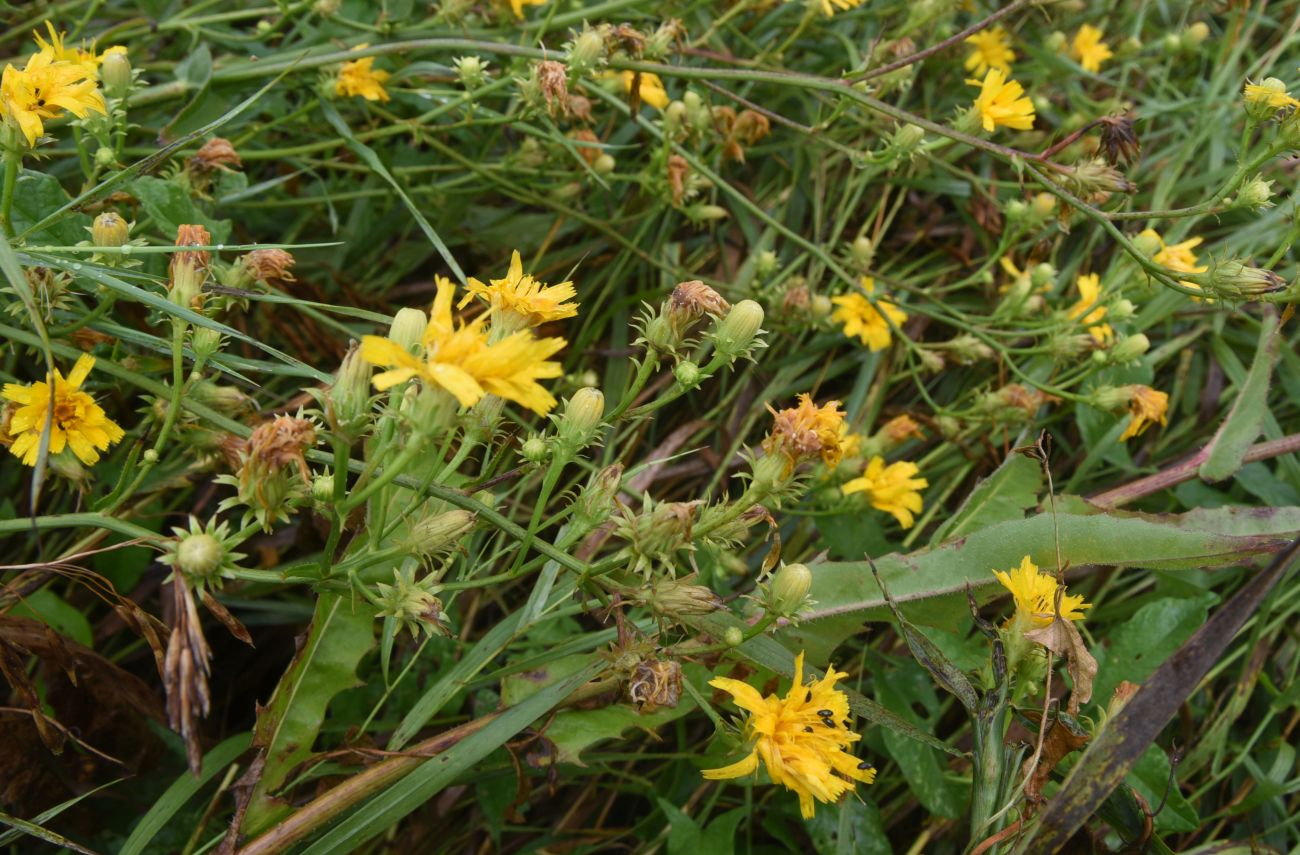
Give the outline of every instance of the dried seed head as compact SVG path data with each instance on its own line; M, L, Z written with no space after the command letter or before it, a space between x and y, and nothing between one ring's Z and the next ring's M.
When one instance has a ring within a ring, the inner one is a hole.
M673 660L650 659L638 663L633 670L626 688L628 702L637 706L641 713L652 713L661 707L675 708L680 700L682 685L682 673L680 664Z
M1108 162L1113 165L1121 163L1130 164L1140 156L1140 142L1136 134L1132 116L1106 116L1098 120L1101 143Z
M240 261L242 267L252 279L270 284L296 281L290 270L296 264L293 255L285 250L276 248L252 250L243 256Z
M231 171L242 167L242 160L230 141L219 137L214 137L205 143L189 160L191 167L200 173L210 173L216 170Z
M543 60L536 65L536 73L542 95L546 103L548 111L553 116L567 112L569 104L569 96L567 84L567 71L564 65L552 60Z

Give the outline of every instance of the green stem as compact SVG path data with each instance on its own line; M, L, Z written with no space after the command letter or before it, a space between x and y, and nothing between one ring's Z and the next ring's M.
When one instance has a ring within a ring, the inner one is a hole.
M8 143L5 148L3 160L3 189L0 198L0 226L7 238L13 238L14 234L11 215L17 175L21 161L21 155L10 131Z

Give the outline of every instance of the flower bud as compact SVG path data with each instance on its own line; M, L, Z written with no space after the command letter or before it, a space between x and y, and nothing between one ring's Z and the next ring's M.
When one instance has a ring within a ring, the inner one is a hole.
M1064 51L1066 47L1068 39L1065 33L1058 30L1051 33L1045 41L1045 46L1048 51L1054 53L1060 53Z
M812 573L805 564L785 564L776 574L770 586L766 606L768 611L779 617L793 617L805 604L812 582Z
M1045 218L1053 214L1056 208L1057 200L1051 193L1045 192L1039 192L1033 197L1030 204L1034 214L1041 218Z
M923 369L932 374L936 374L942 371L945 366L945 361L942 355L931 349L922 348L917 351L917 355L921 362Z
M1004 208L1004 212L1008 221L1013 222L1022 222L1028 218L1031 212L1030 206L1022 200L1016 199L1012 199L1005 204Z
M318 474L313 479L311 487L311 497L316 506L327 507L333 503L335 480L333 474Z
M761 279L767 279L776 273L779 268L779 258L775 252L771 250L762 250L754 257L754 270L757 277Z
M394 569L394 581L392 585L380 583L376 585L379 605L378 616L395 621L398 632L406 628L414 637L423 631L426 636L436 634L446 634L447 630L441 621L444 616L442 602L430 591L430 580L415 582L413 567L405 571Z
M737 647L744 642L744 633L739 627L731 626L725 630L723 638L724 643L731 647Z
M1210 32L1209 26L1204 21L1199 21L1192 24L1182 33L1183 45L1189 49L1193 49L1197 48L1208 39Z
M203 297L202 288L207 279L211 253L205 250L186 249L173 253L170 263L169 295L173 304L186 308L198 309L202 307ZM179 225L175 246L180 247L194 247L210 245L211 237L206 228L200 225Z
M1136 362L1150 349L1150 342L1146 334L1138 333L1122 339L1113 346L1109 352L1109 360L1119 364L1127 364Z
M604 64L606 55L605 40L598 31L585 26L566 46L566 63L571 74L577 79L583 77Z
M829 317L833 310L833 304L830 298L823 294L815 294L812 298L809 309L811 316L817 319L823 319Z
M683 211L692 222L697 223L716 221L728 218L730 213L722 206L711 204L694 204L686 207Z
M965 365L993 359L995 354L991 347L971 334L967 333L955 337L946 344L947 348L956 358L959 363Z
M616 158L607 153L602 152L596 158L592 165L593 170L599 175L604 176L613 173L617 166Z
M662 578L654 582L646 598L654 613L674 617L690 615L707 614L722 608L721 598L707 587L688 583L689 579Z
M125 48L114 47L109 49L105 54L100 69L100 76L105 90L111 97L120 98L127 94L132 82L132 67Z
M605 407L604 394L599 390L588 386L576 391L566 403L563 414L556 419L558 442L567 452L573 453L589 444L595 436L604 414Z
M1077 358L1091 349L1095 342L1090 334L1079 334L1059 333L1051 337L1048 342L1049 351L1056 362L1061 363L1068 362Z
M550 447L542 437L535 435L530 437L521 444L520 449L521 457L527 462L536 464L544 462L550 455Z
M412 525L403 546L411 553L423 559L428 560L453 549L462 537L474 528L477 516L474 512L460 509L454 509L428 516Z
M202 531L184 536L176 547L176 567L187 575L203 579L211 577L221 566L225 550L220 540L211 534Z
M859 236L851 243L850 250L853 261L862 268L866 268L870 266L874 256L875 249L870 239L865 236Z
M453 65L462 86L468 91L472 91L482 86L487 80L487 63L475 56L464 56L453 59Z
M1125 298L1120 298L1110 306L1108 314L1109 319L1116 322L1122 322L1131 319L1136 313L1136 308L1132 301Z
M326 419L332 430L351 442L359 438L369 420L371 396L370 386L372 369L370 364L360 357L359 348L353 347L346 354L328 391L325 406Z
M702 375L699 366L690 360L682 360L674 366L673 373L678 383L684 388L689 390L697 388L700 384Z
M428 317L423 311L408 307L398 311L390 327L388 338L397 343L414 355L418 355L422 351L424 334L428 323Z
M1212 264L1208 274L1210 289L1226 299L1247 299L1284 290L1287 284L1280 276L1268 270L1254 267L1236 259L1228 259Z
M205 379L192 385L186 394L194 402L211 408L226 415L234 416L250 413L256 409L256 401L235 387L219 385Z
M925 130L915 124L907 123L896 129L892 137L892 145L898 150L906 154L912 153L923 142L925 135Z
M717 353L731 364L740 356L746 356L756 337L762 332L761 328L764 318L764 311L759 304L751 300L743 300L733 306L724 319L715 325L713 336L714 343Z
M117 164L117 158L116 154L112 148L107 146L101 146L94 151L94 159L95 165L102 169L109 169L113 167Z
M1132 239L1134 247L1145 256L1149 258L1162 250L1162 243L1158 235L1153 230L1146 230Z
M1055 267L1049 263L1044 262L1036 265L1029 272L1030 283L1035 289L1046 287L1054 282L1058 273Z
M116 212L105 212L96 217L92 226L92 240L95 246L102 247L120 247L128 242L130 234L130 224Z
M1254 210L1271 207L1275 204L1271 201L1272 193L1271 182L1256 176L1244 183L1233 200L1234 206Z
M1114 411L1126 407L1132 397L1132 386L1103 386L1094 390L1089 397L1091 403L1096 407L1104 411Z
M593 474L588 482L583 488L574 504L575 516L583 526L594 526L607 520L614 507L615 497L620 485L624 469L621 464L614 464Z

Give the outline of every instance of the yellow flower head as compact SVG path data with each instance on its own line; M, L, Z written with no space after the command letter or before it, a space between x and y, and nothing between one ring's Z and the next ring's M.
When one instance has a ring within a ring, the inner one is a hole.
M638 77L637 73L629 70L625 70L618 73L625 92L630 94L636 84L640 102L648 104L662 111L670 103L670 99L661 80L656 74L645 72L639 73L639 85L635 83Z
M1010 45L1010 38L1006 30L1000 26L977 33L966 39L965 43L973 49L967 57L964 64L967 71L975 75L984 75L990 68L1001 70L1004 74L1010 71L1010 65L1017 57Z
M53 50L47 49L35 53L22 70L7 64L0 79L0 94L6 118L22 132L31 147L44 132L44 120L58 118L65 110L82 119L92 110L104 114L107 109L102 95L97 89L95 75L82 63L54 59Z
M388 102L390 98L384 85L390 74L386 71L372 68L376 57L368 56L343 63L338 73L335 84L335 95L347 97L360 96L369 101ZM364 49L368 45L363 44L355 46L354 50Z
M8 424L8 434L12 442L10 452L28 466L35 466L48 412L53 403L49 449L51 455L61 453L67 446L86 466L98 462L100 452L124 437L124 430L109 418L91 396L80 388L94 365L94 357L83 353L66 379L56 368L53 379L53 401L49 379L27 385L7 384L3 387L3 398L17 405Z
M562 365L548 359L568 343L562 338L535 338L530 331L521 330L490 344L483 326L486 316L467 324L453 323L452 308L455 286L444 277L437 277L437 293L423 337L423 358L415 357L397 342L378 336L364 336L359 353L362 359L374 365L391 369L375 375L372 382L381 391L417 376L426 385L441 387L453 395L462 406L472 406L487 393L518 403L539 414L545 414L555 406L556 400L537 380L562 376Z
M1160 248L1152 257L1153 261L1176 273L1202 273L1208 270L1207 266L1198 264L1198 258L1193 249L1203 242L1203 237L1192 238L1169 246L1159 233L1149 228L1140 233L1139 237L1153 240ZM1201 291L1201 286L1195 282L1184 280L1179 284ZM1199 301L1200 298L1192 298Z
M1070 53L1071 57L1075 59L1085 71L1094 73L1098 72L1102 63L1112 57L1113 53L1103 41L1103 31L1091 25L1083 24L1072 39Z
M848 698L834 683L848 675L828 668L825 677L806 686L803 681L803 652L796 657L794 681L784 698L774 694L764 697L748 683L718 676L709 684L732 695L734 703L748 714L743 730L752 747L748 755L730 766L702 771L706 780L741 778L756 772L760 758L773 783L788 788L798 795L802 816L807 820L815 815L815 802L832 803L855 788L855 782L870 784L875 780L875 768L844 750L862 738L850 728Z
M1129 393L1128 408L1131 414L1130 422L1120 437L1121 442L1142 434L1153 422L1164 426L1167 422L1168 394L1144 385L1132 385L1125 387Z
M1043 627L1052 624L1056 614L1056 596L1059 583L1054 576L1040 572L1038 568L1026 554L1019 566L1009 571L993 571L998 580L1013 596L1016 607L1015 615L1007 623L1019 622L1022 628ZM1061 618L1072 621L1078 621L1084 619L1083 610L1090 608L1081 595L1069 595L1062 591L1059 609Z
M567 281L550 287L523 272L520 254L517 250L512 253L509 269L505 278L492 280L489 286L474 278L468 280L468 291L459 304L463 308L476 294L486 300L495 312L512 313L529 326L536 326L546 322L577 316L578 304L569 302L576 294L573 284Z
M865 0L820 0L820 6L821 10L826 17L831 17L838 11L845 11L856 8L862 4Z
M863 295L855 292L831 298L832 303L838 307L832 312L832 319L842 325L844 334L849 337L856 336L873 352L883 349L889 345L892 339L890 321L898 328L907 321L908 315L893 303L883 299L876 300L874 305ZM861 280L861 285L866 294L874 294L874 279L865 275Z
M768 454L780 452L786 455L792 464L818 456L829 466L837 466L847 448L852 448L852 435L848 433L839 401L830 401L819 408L807 393L799 395L797 407L773 411L774 420L772 430L762 444Z
M1033 127L1035 112L1032 101L1024 95L1024 90L1020 83L1008 79L1006 72L992 67L981 81L968 79L967 84L980 86L981 90L974 103L974 108L986 132L993 132L997 126L1002 125L1019 130L1027 130Z
M921 512L923 504L921 495L919 491L929 486L927 479L914 477L919 473L919 467L913 462L901 461L886 465L882 457L875 456L869 462L862 475L843 484L841 489L845 496L865 491L872 506L893 516L905 530L914 524L914 514Z
M1080 296L1078 301L1068 310L1068 317L1073 320L1082 317L1082 322L1087 325L1089 333L1099 345L1105 345L1113 339L1113 329L1107 324L1098 322L1107 315L1106 305L1098 305L1100 290L1099 276L1095 273L1078 277L1076 281Z
M509 0L511 8L516 18L521 19L524 17L524 6L529 5L543 5L547 0Z
M1247 83L1244 88L1243 95L1247 105L1262 107L1270 111L1274 111L1288 107L1300 106L1300 101L1290 95L1282 81L1276 78L1267 78L1259 84Z

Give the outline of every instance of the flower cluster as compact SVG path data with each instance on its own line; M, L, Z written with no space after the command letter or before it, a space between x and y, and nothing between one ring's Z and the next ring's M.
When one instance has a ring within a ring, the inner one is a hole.
M81 48L71 48L65 45L62 35L49 25L49 43L37 36L38 51L21 67L7 63L0 79L0 99L6 121L20 133L31 148L45 132L45 122L59 118L66 111L83 120L90 112L105 114L107 110L104 98L98 86L98 66L110 52L122 52L124 48L116 47L99 55Z

